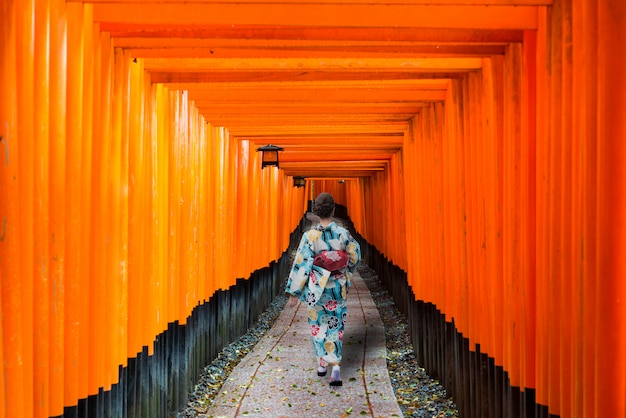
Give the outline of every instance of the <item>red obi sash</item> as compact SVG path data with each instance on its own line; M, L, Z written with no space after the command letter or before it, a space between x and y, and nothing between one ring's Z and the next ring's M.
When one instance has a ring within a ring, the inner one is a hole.
M346 267L348 263L349 257L346 251L339 251L333 250L331 251L324 251L314 257L314 261L313 264L320 267L332 272L342 269Z

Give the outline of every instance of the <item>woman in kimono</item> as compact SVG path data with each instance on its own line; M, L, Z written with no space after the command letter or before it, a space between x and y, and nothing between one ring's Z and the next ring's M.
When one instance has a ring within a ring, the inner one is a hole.
M288 306L294 307L300 299L308 305L308 318L314 350L318 361L317 376L326 376L326 366L332 366L330 386L342 386L340 367L342 353L343 331L347 313L346 299L352 276L360 260L360 246L347 229L337 225L333 220L335 205L333 197L328 193L321 193L314 202L312 210L320 218L320 222L302 236L288 280L286 291L290 296Z

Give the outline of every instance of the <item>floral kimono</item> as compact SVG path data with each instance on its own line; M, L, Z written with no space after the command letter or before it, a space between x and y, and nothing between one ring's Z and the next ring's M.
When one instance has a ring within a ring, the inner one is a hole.
M286 292L299 298L308 305L308 321L310 326L315 355L324 362L330 365L340 364L341 360L344 323L347 313L346 298L352 275L361 259L359 243L351 236L348 230L332 222L326 228L319 224L303 234L288 280Z

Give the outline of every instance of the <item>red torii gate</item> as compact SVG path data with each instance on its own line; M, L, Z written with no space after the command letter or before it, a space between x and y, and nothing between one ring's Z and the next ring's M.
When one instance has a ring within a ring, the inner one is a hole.
M359 233L406 273L415 300L433 303L461 333L507 371L512 386L536 390L536 402L558 416L624 416L626 412L626 262L623 253L626 246L626 123L622 110L626 100L626 3L620 0L529 0L346 2L327 0L303 4L298 2L118 1L5 0L0 13L0 277L2 281L2 365L5 378L0 384L0 416L53 416L118 381L117 370L173 322L184 323L195 305L281 257L313 191L330 190L349 211ZM261 170L255 150L268 142L285 148L279 169ZM293 176L308 177L306 189L292 188ZM261 237L270 244L258 249Z

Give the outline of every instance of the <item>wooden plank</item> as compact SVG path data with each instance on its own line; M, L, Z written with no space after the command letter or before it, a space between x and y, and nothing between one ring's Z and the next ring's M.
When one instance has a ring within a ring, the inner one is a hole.
M477 1L473 0L436 0L437 5L469 5L492 6L500 5L507 6L511 6L552 5L553 0L481 0ZM202 3L212 3L209 0L134 0L133 3L145 3L149 4L160 3L183 4ZM286 2L283 0L266 0L262 1L256 0L251 0L231 1L222 1L219 3L232 4L284 4L289 3L293 5L298 5L298 2ZM333 5L356 4L361 4L366 3L362 0L314 0L313 4L329 4ZM394 4L421 5L432 5L434 0L395 0ZM121 3L126 3L128 0L70 0L67 2L77 1L92 4L104 3L108 4ZM374 0L366 2L369 4L389 4L384 0Z
M481 59L471 57L465 58L352 58L285 58L281 59L269 58L248 58L244 59L230 58L201 58L172 60L164 58L148 58L144 60L145 69L149 71L174 71L178 72L193 71L209 72L214 71L265 71L280 72L297 70L301 72L312 70L331 72L360 70L377 71L423 72L438 71L467 71L481 68Z
M208 122L220 126L225 126L229 127L229 131L233 133L243 128L257 127L257 131L262 130L264 131L272 127L289 125L292 131L298 127L317 126L323 125L330 126L338 126L356 123L366 126L381 125L393 123L407 123L405 122L415 115L411 113L368 113L367 115L359 114L344 114L340 115L321 112L314 114L299 114L295 119L293 115L272 115L270 118L265 115L249 115L245 118L237 115L224 114L220 112L204 116Z
M299 47L295 48L277 47L260 47L256 48L244 47L224 47L218 48L214 46L198 47L185 47L181 45L173 47L162 47L157 44L162 40L158 39L152 42L158 45L147 47L126 46L123 48L132 48L132 56L139 58L159 58L163 57L174 58L271 58L275 59L304 57L315 58L339 57L344 58L387 58L396 55L405 58L421 59L427 57L446 57L487 56L504 53L505 44L461 44L453 45L440 43L436 44L406 45L384 47L351 45L331 45L320 47Z
M285 71L277 72L269 70L251 70L243 72L231 71L214 71L208 72L195 70L182 72L177 70L161 71L151 70L151 80L155 83L206 83L229 82L264 82L273 81L277 82L292 81L299 81L380 80L411 80L436 78L441 79L458 78L463 75L463 71L448 71L444 70L434 71L408 71L401 69L390 71L363 69L353 69L348 72L333 72L316 70L300 71Z
M94 7L94 18L96 22L105 22L155 24L181 24L192 25L215 24L241 25L254 24L278 26L291 26L308 25L338 27L402 27L443 28L517 29L535 29L537 24L536 6L500 5L492 6L478 5L428 5L376 3L361 4L269 3L187 3L183 4L171 3L151 3L149 7L141 3L96 3Z
M382 124L373 131L371 126L356 125L352 123L343 124L341 127L330 125L313 125L304 123L298 126L300 134L294 134L294 125L274 126L265 130L261 133L252 127L243 127L230 131L231 134L240 137L245 136L257 138L280 137L283 144L297 143L301 143L303 138L307 138L307 141L313 141L318 142L322 145L326 144L323 137L335 140L340 139L346 143L352 142L365 145L384 139L398 146L402 144L401 135L406 129L405 124L392 123Z
M328 89L347 88L367 88L375 91L387 88L446 90L449 84L449 80L438 78L434 79L426 78L400 79L387 79L383 77L378 79L354 80L338 80L300 81L289 82L281 81L238 82L210 82L188 83L169 83L168 87L172 89L186 90L192 93L197 90L202 91L207 89L232 91L237 90L261 89L272 90L289 87L293 88L313 90L324 88Z
M293 105L312 103L319 103L326 105L334 103L344 103L352 101L362 103L378 103L382 102L401 103L411 103L429 101L443 101L445 97L445 91L424 89L396 89L392 88L380 89L330 88L307 89L291 88L274 89L256 88L252 86L248 90L225 90L207 89L190 92L189 98L202 106L212 103L223 105L234 104L244 105L253 101L258 101L271 106L272 104Z
M341 104L333 103L306 103L298 105L253 103L231 104L233 105L196 102L197 107L201 113L206 114L209 121L212 120L210 115L215 114L219 114L238 115L242 116L249 115L273 115L278 114L295 116L315 112L325 113L350 114L379 113L401 113L416 114L424 107L428 107L429 103L428 101L406 104L388 103L367 104L359 103L345 103Z
M117 47L143 47L154 46L155 42L164 47L213 47L218 48L238 46L252 48L256 47L269 48L281 46L287 47L306 46L331 46L344 47L357 45L364 46L407 46L413 43L423 43L439 45L450 43L478 43L482 44L495 43L505 44L522 41L523 37L522 31L518 29L482 29L472 25L460 28L377 26L379 27L357 27L349 25L342 27L327 27L311 25L286 25L280 26L262 25L255 22L243 25L205 23L196 25L159 23L155 24L119 22L118 19L99 23L101 30L109 32Z

